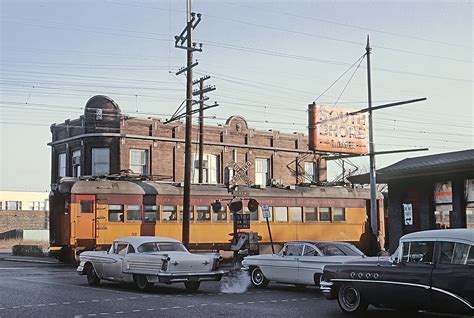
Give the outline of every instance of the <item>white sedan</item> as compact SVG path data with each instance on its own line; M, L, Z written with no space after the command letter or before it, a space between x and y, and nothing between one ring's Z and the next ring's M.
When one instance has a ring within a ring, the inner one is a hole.
M201 281L219 281L225 272L218 269L222 257L217 253L199 254L191 254L180 241L168 238L147 236L138 237L134 236L115 239L109 251L88 251L80 254L80 264L76 271L81 275L87 275L87 280L90 285L98 285L101 280L106 280L127 283L133 283L141 290L147 289L155 283L164 283L169 284L179 282L184 282L186 288L191 291L196 291L199 287Z
M254 287L263 288L267 286L270 281L293 284L299 287L303 287L309 285L319 286L321 274L325 265L332 264L339 264L347 262L360 260L366 256L353 245L349 243L339 242L315 241L290 241L284 245L281 251L277 254L258 255L245 257L242 263L244 269L250 273L250 280Z

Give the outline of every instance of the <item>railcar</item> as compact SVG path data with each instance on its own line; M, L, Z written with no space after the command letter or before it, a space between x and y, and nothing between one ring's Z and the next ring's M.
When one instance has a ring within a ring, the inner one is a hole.
M81 251L107 249L115 238L129 236L158 236L182 240L183 200L183 187L179 184L140 180L114 180L102 178L79 179L63 178L50 192L50 252L62 260L74 259ZM250 231L255 232L261 237L260 248L269 250L270 239L266 219L262 217L261 205L267 205L270 211L269 222L274 244L279 245L291 240L330 240L353 242L363 250L368 248L368 211L370 195L368 189L353 189L346 187L297 186L285 188L268 187L264 188L239 188L239 193L244 195L244 212L250 213ZM233 196L224 185L195 184L191 186L190 237L189 248L194 249L217 250L230 250L229 233L233 233L233 215L227 205ZM260 206L256 212L249 212L245 203L250 198L257 200ZM378 197L380 227L383 233L383 196ZM222 206L220 210L214 211L211 204L219 199Z

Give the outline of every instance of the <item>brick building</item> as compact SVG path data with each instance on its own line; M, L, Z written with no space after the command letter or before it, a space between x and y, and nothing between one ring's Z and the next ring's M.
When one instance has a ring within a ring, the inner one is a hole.
M17 230L39 230L48 229L49 221L49 192L17 191L0 191L0 240L3 236L1 235L8 231Z
M162 120L155 118L137 118L122 114L119 106L111 98L99 95L91 98L85 105L84 115L77 119L67 120L63 123L51 125L52 140L49 144L52 148L52 164L51 183L55 184L62 176L95 176L117 174L124 170L147 176L153 179L181 183L184 179L184 154L185 130L184 123L179 121L166 124ZM230 161L234 161L240 166L247 162L252 163L248 172L249 179L256 185L264 186L276 183L287 185L302 183L326 182L326 161L319 156L308 151L308 137L298 133L283 133L275 130L263 131L250 128L242 116L231 116L224 125L204 127L204 146L203 179L204 183L223 183L225 170ZM198 183L198 125L194 125L192 134L193 164L193 182Z

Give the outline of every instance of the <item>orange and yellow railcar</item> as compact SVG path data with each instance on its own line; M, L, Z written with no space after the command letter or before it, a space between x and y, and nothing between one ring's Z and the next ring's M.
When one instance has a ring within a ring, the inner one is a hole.
M74 256L84 250L107 249L116 237L130 236L152 235L174 238L180 240L182 236L182 217L183 188L178 184L149 181L130 181L103 179L82 180L65 178L50 192L50 250L61 259L66 259ZM296 186L289 188L245 188L245 199L255 198L261 205L268 205L270 212L269 220L274 243L281 244L290 240L333 240L353 242L364 250L368 247L368 223L369 191L365 189L353 189L345 187ZM229 233L233 232L233 215L226 205L233 197L224 185L191 185L190 239L190 249L230 250ZM260 249L269 247L270 241L267 225L259 207L257 212L245 211L250 213L251 226L250 231L257 232L261 236ZM383 234L383 196L378 197L380 228ZM213 211L211 204L219 199L222 203L221 211Z

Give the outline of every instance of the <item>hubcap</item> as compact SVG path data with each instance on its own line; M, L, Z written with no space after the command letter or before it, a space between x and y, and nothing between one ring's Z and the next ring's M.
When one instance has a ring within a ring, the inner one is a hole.
M257 284L261 284L263 280L263 275L260 270L254 270L254 276L253 274L254 282Z
M360 296L357 290L351 287L345 287L343 293L343 299L344 304L347 308L352 309L358 306L360 300Z

